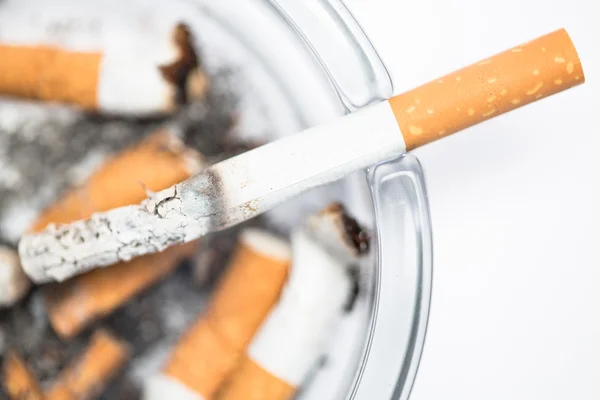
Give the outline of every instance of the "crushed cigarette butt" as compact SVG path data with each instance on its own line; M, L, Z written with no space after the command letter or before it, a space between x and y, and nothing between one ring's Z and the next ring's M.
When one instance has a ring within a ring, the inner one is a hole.
M193 35L188 25L181 21L153 22L156 26L148 27L148 22L106 15L80 15L76 17L79 25L98 25L95 36L74 28L64 30L61 35L52 34L53 24L61 24L61 18L52 12L14 5L0 10L0 26L8 26L0 34L0 94L17 98L50 102L58 102L77 106L85 110L119 115L146 116L170 114L182 105L205 96L209 80L202 66ZM101 39L117 35L128 39L114 42ZM66 1L55 6L73 8Z
M219 392L217 400L290 400L314 367L325 350L332 332L342 315L353 290L353 283L348 272L347 262L350 254L358 258L357 247L352 246L352 252L348 251L348 235L363 229L357 224L350 229L339 223L343 209L338 203L309 219L307 224L292 233L293 260L290 275L279 302L272 310L252 341L234 374ZM331 213L337 216L333 219L339 224L332 225ZM318 232L318 238L311 236L310 232Z
M145 399L160 399L169 390L188 393L188 396L201 396L206 399L212 397L234 369L249 343L266 316L278 299L287 276L291 253L287 244L273 235L254 228L247 228L241 233L238 246L229 267L215 289L207 309L179 340L162 372L161 376L149 379L145 389Z

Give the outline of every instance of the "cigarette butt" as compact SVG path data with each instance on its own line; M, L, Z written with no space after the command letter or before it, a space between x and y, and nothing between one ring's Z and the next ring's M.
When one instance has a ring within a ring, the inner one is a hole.
M344 306L350 294L352 285L346 266L343 261L336 258L301 228L292 234L293 263L289 279L279 302L270 313L249 346L246 359L218 393L218 400L258 399L265 400L290 400L325 350L328 338L343 313Z
M129 357L129 347L104 330L98 330L93 335L85 351L74 362L61 372L55 383L46 394L46 400L70 400L91 399L99 396L103 388L109 381L124 365Z
M261 230L250 228L241 233L239 243L228 269L215 291L207 310L193 326L181 337L163 371L162 376L155 377L149 381L146 390L146 399L162 399L165 392L173 391L184 392L193 398L212 398L218 389L236 367L248 344L264 320L269 311L277 301L287 276L291 256L289 247L285 242Z
M19 257L17 251L7 247L0 246L0 308L10 306L19 301L27 292L31 286L31 282L22 269Z
M186 244L174 246L162 252L136 258L128 262L116 264L105 268L100 268L78 276L64 282L49 285L44 291L45 300L50 321L54 330L61 338L66 339L74 337L91 323L112 312L142 291L169 275L180 263L184 258L192 256L197 247L197 242L191 242Z
M508 50L390 99L390 103L406 143L407 151L514 109L580 84L585 80L580 59L568 34L564 29L560 29L532 41Z
M37 379L17 352L10 351L5 357L2 372L2 381L7 393L12 400L42 400L43 396Z
M165 130L159 130L137 144L117 155L102 166L87 181L83 186L73 189L42 213L32 227L32 231L41 231L50 224L65 224L81 219L89 218L93 213L127 205L138 203L147 197L146 189L154 192L162 190L187 178L201 169L203 162L201 156L196 152L188 148L173 134Z
M28 43L21 40L0 43L0 94L26 99L67 103L89 110L138 116L169 113L190 100L203 97L207 90L208 80L204 71L200 69L198 59L193 44L194 39L188 27L181 23L172 28L170 34L149 51L146 44L139 48L108 48L91 51L82 51L41 43ZM143 47L145 51L138 51Z

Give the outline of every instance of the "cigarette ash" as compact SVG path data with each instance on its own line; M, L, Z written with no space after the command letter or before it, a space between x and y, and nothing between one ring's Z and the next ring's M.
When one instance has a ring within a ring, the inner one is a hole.
M48 206L64 191L81 183L107 158L132 145L158 128L166 125L181 133L186 143L208 157L211 162L230 157L254 147L261 143L244 143L235 138L232 132L235 125L237 101L227 80L232 76L230 71L223 70L216 72L209 90L204 99L192 103L182 109L170 119L131 119L81 114L63 107L53 106L48 110L30 103L0 102L0 167L4 173L0 177L0 243L14 245L33 220L39 211ZM11 123L1 123L8 119Z
M130 399L141 398L141 382L162 365L162 359L168 352L160 349L168 349L178 336L204 307L207 299L207 292L196 289L192 279L192 267L187 261L168 279L131 300L126 305L106 319L102 324L109 327L130 345L132 349L132 360L118 376L110 382L100 399ZM161 357L152 361L157 351Z
M4 335L4 343L3 350L13 349L23 356L28 365L40 381L42 387L47 386L70 360L75 358L85 347L88 340L88 334L81 335L65 345L53 331L48 321L43 299L40 291L35 291L22 302L14 306L9 310L3 310L0 314L0 330ZM0 387L0 399L8 398ZM1 361L4 362L3 357L5 353L3 352Z

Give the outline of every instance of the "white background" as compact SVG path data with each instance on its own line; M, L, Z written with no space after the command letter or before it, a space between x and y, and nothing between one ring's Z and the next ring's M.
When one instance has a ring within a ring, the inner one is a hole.
M564 26L578 48L587 80L584 85L513 112L416 151L426 173L433 218L435 262L432 312L424 354L411 400L453 399L600 399L600 391L600 139L598 100L600 89L600 4L595 0L513 0L495 1L473 0L346 0L379 50L394 77L397 93Z

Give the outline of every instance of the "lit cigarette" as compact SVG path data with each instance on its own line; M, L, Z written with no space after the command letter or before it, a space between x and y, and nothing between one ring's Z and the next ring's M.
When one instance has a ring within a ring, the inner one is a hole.
M22 269L18 253L14 250L7 247L0 246L0 308L10 306L20 300L27 292L31 285L29 278L25 274Z
M221 400L284 400L291 399L325 351L333 330L342 316L353 287L347 264L349 254L353 254L355 263L360 254L364 254L365 247L359 252L347 251L355 231L335 222L336 229L331 231L332 221L340 221L346 218L341 207L337 205L309 219L309 230L299 229L292 235L293 262L288 283L284 289L280 301L272 311L250 344L247 354L234 374L216 397ZM321 242L311 235L310 231L330 232L326 242ZM342 258L338 258L341 248L345 250Z
M19 354L11 351L5 357L2 372L2 377L3 385L11 400L41 400L44 398L40 389L38 381Z
M116 156L100 167L87 181L84 185L69 192L41 214L32 227L32 231L41 231L49 225L64 224L83 218L87 218L95 212L109 210L115 207L138 203L147 196L147 191L159 191L185 179L202 168L204 164L202 157L196 152L188 148L173 134L165 130L156 132L138 144ZM72 269L64 270L60 268L49 270L25 270L29 277L37 283L52 281L62 281L73 275L86 272L76 267ZM147 262L152 262L152 258L147 258ZM103 276L108 277L106 271ZM140 283L145 280L140 278ZM115 277L121 274L115 273Z
M108 382L125 364L129 357L129 350L127 345L118 340L105 330L99 330L94 333L85 351L70 365L62 372L45 396L45 400L70 400L91 399L97 397Z
M145 399L210 399L237 366L249 343L270 310L277 301L287 276L291 254L287 244L275 237L262 231L254 229L247 229L241 233L239 244L227 271L220 282L206 311L181 338L161 374L150 379L145 388Z
M97 214L90 219L24 236L18 247L25 270L53 270L59 268L92 268L117 262L131 253L156 252L174 244L193 240L208 233L223 229L254 217L309 189L340 179L355 171L398 156L403 153L545 97L568 89L584 82L582 66L574 46L565 30L558 30L520 46L518 52L511 49L405 93L321 126L273 142L214 165L183 182L161 192L159 201L151 197L138 205L120 208ZM151 234L154 230L163 233L158 241ZM105 229L107 221L113 229Z
M0 13L0 25L12 27L17 19L23 24L14 30L4 29L0 44L0 95L36 100L67 103L89 110L115 114L123 114L139 116L170 113L189 100L203 97L207 88L208 78L200 67L194 47L194 40L188 27L182 23L172 26L163 36L143 34L125 29L126 38L120 42L98 46L81 46L81 40L73 39L64 43L48 43L40 33L44 31L45 25L40 28L37 24L49 24L38 15L30 18L29 13L13 9L9 12ZM137 34L144 43L134 44L129 40ZM118 30L114 32L102 32L106 35L123 34ZM44 10L35 9L43 14ZM32 26L33 18L37 23Z
M34 230L42 229L50 223L67 223L79 218L88 216L95 212L138 202L146 196L142 183L150 190L160 190L184 179L203 166L202 156L187 148L172 134L167 131L159 131L106 163L81 187L70 192L42 214L34 226ZM145 256L80 275L59 284L49 286L44 292L51 324L60 337L69 338L77 334L91 322L110 313L135 295L166 276L177 267L182 259L191 256L196 248L196 242L167 249L163 252Z

